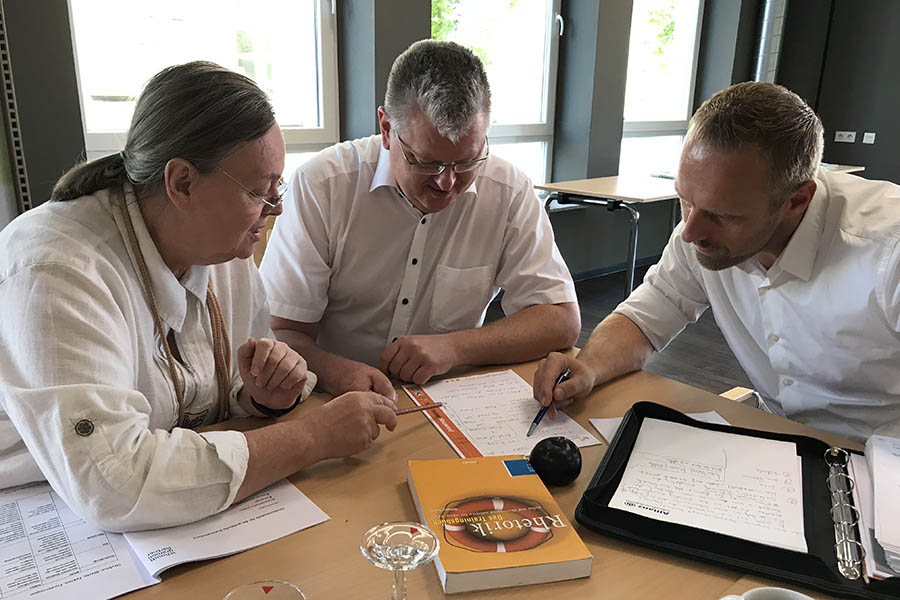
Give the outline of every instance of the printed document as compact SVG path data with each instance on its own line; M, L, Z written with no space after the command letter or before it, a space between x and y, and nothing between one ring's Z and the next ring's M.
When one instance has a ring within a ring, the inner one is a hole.
M867 440L865 452L873 487L874 529L876 538L883 548L887 564L896 572L900 572L900 517L897 510L897 500L900 496L900 439L879 435L873 435Z
M699 429L687 425L654 419L644 419L621 482L609 503L610 507L660 520L694 527L799 552L808 552L804 532L801 463L794 443Z
M70 600L74 598L110 598L160 582L157 575L166 568L186 562L214 558L240 552L328 520L328 516L287 480L283 480L222 512L192 524L156 530L123 534L104 532L86 523L72 511L47 483L38 483L0 491L0 599Z
M141 568L121 534L104 532L86 523L73 513L47 483L36 483L0 491L0 598L22 600L33 598L56 600L70 600L74 598L109 598L159 582Z
M222 512L197 522L164 529L125 533L125 537L135 553L151 574L156 576L165 569L182 563L225 556L258 546L297 531L329 520L328 516L306 496L287 480L281 481Z
M859 511L859 519L858 528L860 535L860 542L865 550L864 557L866 568L866 574L870 577L881 579L898 575L887 564L885 552L875 536L873 486L869 473L866 456L850 453L848 471L854 482L852 488L853 504Z
M532 386L510 369L488 374L446 379L420 386L404 386L404 389L418 406L435 402L444 402L444 407L425 411L427 417L461 457L516 455L528 455L539 440L552 436L565 436L581 447L600 444L598 439L563 412L559 412L553 421L546 415L530 438L526 434L540 407L533 397Z

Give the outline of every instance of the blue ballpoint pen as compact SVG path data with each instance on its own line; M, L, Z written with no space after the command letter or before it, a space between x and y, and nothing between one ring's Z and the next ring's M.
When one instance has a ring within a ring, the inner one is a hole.
M526 437L530 436L536 428L544 416L550 406L548 405L541 407L529 428ZM556 380L554 384L554 388L558 385L566 380L570 377L571 373L570 369L566 369Z

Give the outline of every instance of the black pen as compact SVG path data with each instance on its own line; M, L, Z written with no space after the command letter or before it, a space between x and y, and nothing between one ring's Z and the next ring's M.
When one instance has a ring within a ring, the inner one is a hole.
M526 437L530 436L534 431L542 419L549 408L549 404L541 407L529 428ZM554 384L554 388L569 378L571 374L570 369L566 369L556 380Z

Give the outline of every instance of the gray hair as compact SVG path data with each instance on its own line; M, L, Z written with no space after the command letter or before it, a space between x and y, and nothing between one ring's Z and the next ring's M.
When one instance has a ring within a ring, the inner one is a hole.
M823 126L818 116L798 95L779 85L763 82L743 82L724 89L707 100L695 113L691 119L685 143L699 143L715 150L732 151L750 147L760 150L770 165L770 183L773 207L780 206L783 197L814 177L822 157L824 138Z
M385 108L393 128L400 132L407 132L416 110L421 110L442 136L455 143L468 132L477 116L483 114L489 123L491 95L489 83L481 60L468 49L453 42L422 40L414 43L394 61L388 80L385 98Z
M181 158L190 162L202 173L208 173L239 144L261 138L275 122L273 109L266 95L251 79L210 62L196 61L166 68L150 79L137 101L123 152L76 165L62 176L52 190L51 201L66 201L107 188L122 188L126 180L132 182L140 195L152 193L162 188L166 164L173 158Z

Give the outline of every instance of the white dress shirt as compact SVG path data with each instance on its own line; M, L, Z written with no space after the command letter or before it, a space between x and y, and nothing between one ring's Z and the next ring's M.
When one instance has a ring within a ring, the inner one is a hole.
M383 350L399 336L449 332L481 326L490 300L503 288L502 309L509 315L532 305L576 301L572 279L554 241L551 225L527 177L506 161L491 155L470 187L441 212L424 215L401 196L390 173L389 152L382 147L380 135L331 146L299 168L291 178L284 213L277 220L260 269L274 315L299 322L318 323L318 345L328 351L375 366Z
M648 270L643 283L615 311L634 321L659 351L690 322L695 322L709 305L727 342L754 385L775 413L862 442L878 428L900 424L900 240L900 185L820 170L816 178L817 190L801 222L776 262L766 271L755 258L721 271L706 270L698 264L693 247L680 239L683 223L674 231L659 263Z
M178 426L174 384L130 248L117 195L103 191L73 201L45 204L20 216L0 233L0 315L0 488L45 479L81 517L107 530L120 531L168 526L194 521L229 507L244 478L249 457L245 435L234 431L199 433ZM217 295L231 344L231 414L245 414L235 399L243 384L237 366L237 349L250 337L271 337L263 287L252 260L235 260L219 265L191 267L179 281L166 266L146 228L135 201L128 207L150 275L164 326L172 329L183 364L177 365L185 385L185 419L190 427L213 423L218 419L218 394L206 297L208 280Z

